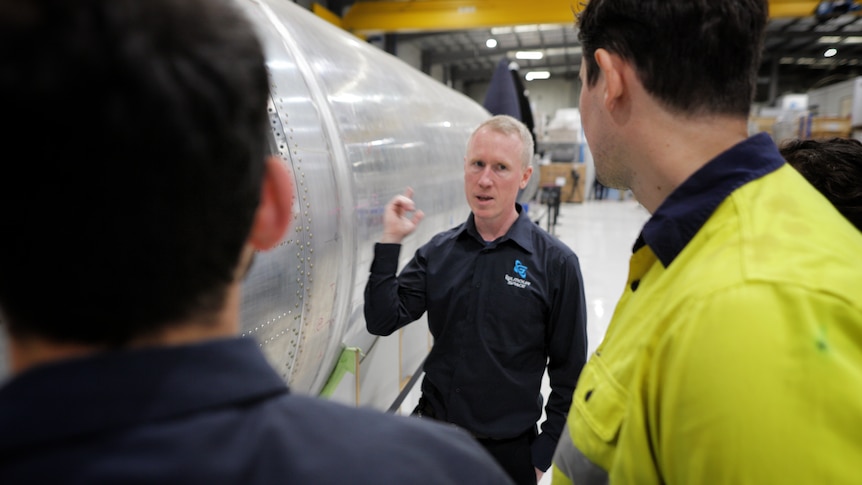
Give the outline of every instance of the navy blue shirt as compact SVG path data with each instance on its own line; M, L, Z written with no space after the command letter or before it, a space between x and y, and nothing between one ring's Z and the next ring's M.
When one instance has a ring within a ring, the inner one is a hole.
M0 484L228 484L232 485L267 484L511 484L507 475L469 434L452 426L404 416L387 415L375 410L354 408L312 397L290 394L284 382L268 364L255 341L235 338L188 346L163 347L105 354L36 367L10 379L0 391Z
M542 414L541 382L547 365L551 390L540 435L532 445L533 464L541 470L547 470L570 407L573 390L587 355L585 296L578 258L571 249L531 221L518 205L519 217L505 235L487 244L477 232L472 213L464 224L438 234L419 249L396 278L400 244L377 244L365 292L365 315L368 331L377 335L387 335L427 313L429 328L435 341L424 365L423 396L429 401L438 418L459 425L476 434L501 439L521 435L535 426Z

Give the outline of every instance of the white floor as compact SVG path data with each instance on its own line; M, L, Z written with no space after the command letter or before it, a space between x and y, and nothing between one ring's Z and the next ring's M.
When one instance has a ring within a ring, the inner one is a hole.
M630 197L621 201L617 199L591 200L578 204L574 203L562 204L556 226L551 231L576 252L579 258L582 270L587 307L589 354L593 352L604 335L615 305L622 292L627 276L629 259L634 241L651 214Z
M629 196L620 201L616 191L611 191L611 198L600 200L588 200L583 203L566 203L561 206L556 225L550 231L573 249L579 258L583 277L587 309L588 339L588 351L591 355L604 336L616 302L622 292L627 276L629 258L632 246L642 227L649 217L649 213ZM418 386L403 401L400 412L410 414L418 399ZM550 473L546 473L538 485L550 485ZM549 389L547 375L543 387L543 395L548 397ZM547 218L542 218L542 227L547 229Z

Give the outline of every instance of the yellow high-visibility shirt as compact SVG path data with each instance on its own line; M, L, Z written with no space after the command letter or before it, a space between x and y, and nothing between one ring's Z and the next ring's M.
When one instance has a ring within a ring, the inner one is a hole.
M553 460L552 484L683 484L687 485L862 484L862 235L790 166L785 165L730 192L666 267L647 244L632 254L627 287L616 308L604 339L584 368L577 385L567 423Z

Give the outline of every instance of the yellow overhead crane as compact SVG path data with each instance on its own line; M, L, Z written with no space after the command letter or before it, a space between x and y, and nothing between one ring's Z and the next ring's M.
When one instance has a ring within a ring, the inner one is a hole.
M353 4L342 18L318 4L312 4L312 12L332 23L359 36L377 33L401 33L474 29L516 25L574 23L574 12L581 8L582 0L476 0L412 0L368 1L360 0ZM820 1L800 0L769 0L770 18L813 16Z

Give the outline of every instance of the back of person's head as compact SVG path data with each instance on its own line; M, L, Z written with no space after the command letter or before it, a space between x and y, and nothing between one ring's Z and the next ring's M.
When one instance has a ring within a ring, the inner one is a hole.
M842 214L860 230L862 230L862 144L859 140L844 138L818 139L796 139L783 142L780 146L781 155L834 205Z
M645 89L672 112L691 115L712 114L718 115L747 116L754 96L768 11L766 0L589 0L584 10L578 14L579 38L583 47L583 60L587 67L587 84L594 86L600 73L594 57L595 50L602 48L619 55L633 64Z
M473 132L470 141L472 141L473 136L481 130L485 129L508 136L516 136L522 141L522 148L520 156L524 170L531 165L534 149L534 143L532 135L528 127L521 121L509 115L495 115L480 124Z
M0 218L4 232L0 240L0 307L7 330L15 336L36 336L55 341L115 346L162 329L193 314L204 315L217 309L235 272L258 203L267 147L268 76L262 49L252 26L232 2L220 0L1 0L0 7L0 116L3 120L5 160L0 169Z

